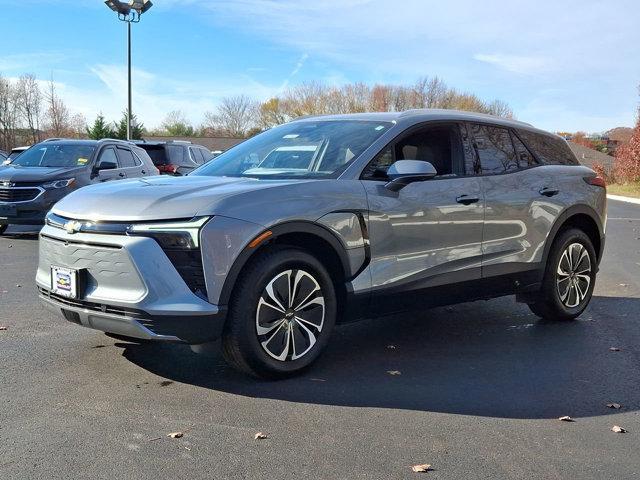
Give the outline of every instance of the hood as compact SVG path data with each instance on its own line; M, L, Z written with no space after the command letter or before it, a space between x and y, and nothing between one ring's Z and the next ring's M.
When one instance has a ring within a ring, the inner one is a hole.
M55 205L52 210L56 214L69 218L99 221L145 221L190 218L195 216L215 214L214 205L224 198L253 191L277 187L293 183L304 183L306 180L268 180L248 178L191 176L178 177L156 176L157 177L107 182L82 188L71 193Z
M0 167L0 183L5 182L19 183L23 182L36 183L45 183L56 180L71 178L75 175L83 171L87 167L25 167L8 165L4 167Z

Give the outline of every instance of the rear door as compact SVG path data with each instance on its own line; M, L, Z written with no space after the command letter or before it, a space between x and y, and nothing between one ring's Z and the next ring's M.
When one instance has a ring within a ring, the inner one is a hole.
M140 160L134 156L133 152L129 148L122 146L117 146L117 153L120 167L125 174L126 178L134 178L144 176L143 169L144 171L144 166Z
M549 182L540 164L514 131L508 128L488 124L470 123L468 127L479 163L486 205L484 230L482 247L483 251L483 278L529 271L537 268L536 262L540 261L545 240L550 228L550 222L556 218L558 211L549 198L542 193Z
M481 275L482 239L484 208L481 179L474 175L470 147L465 130L458 124L428 124L408 131L381 152L363 171L362 178L369 204L369 228L371 257L370 268L374 291L397 290L410 293L424 288L479 279ZM420 160L431 162L439 173L434 179L409 184L397 193L385 188L387 168L394 162L402 159ZM472 173L467 175L467 163Z

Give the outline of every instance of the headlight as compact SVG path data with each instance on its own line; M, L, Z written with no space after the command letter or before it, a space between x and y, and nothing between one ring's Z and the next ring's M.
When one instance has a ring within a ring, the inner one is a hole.
M163 249L170 249L187 250L199 248L199 232L202 226L208 221L210 217L198 217L188 221L165 223L140 223L131 225L127 231L127 235L144 236L155 239Z
M75 178L71 178L69 179L59 180L51 182L52 183L43 184L42 187L46 189L56 189L65 188L71 186L75 183Z

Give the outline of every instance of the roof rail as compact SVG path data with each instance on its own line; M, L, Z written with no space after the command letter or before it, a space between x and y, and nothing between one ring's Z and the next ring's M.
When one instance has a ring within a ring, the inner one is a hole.
M44 142L57 141L64 140L64 138L56 137L51 137L53 138L48 138L42 141Z
M110 138L103 138L97 141L107 141L124 143L129 144L133 143L133 141L120 139Z
M167 143L180 143L187 144L191 144L194 143L188 140L168 140Z

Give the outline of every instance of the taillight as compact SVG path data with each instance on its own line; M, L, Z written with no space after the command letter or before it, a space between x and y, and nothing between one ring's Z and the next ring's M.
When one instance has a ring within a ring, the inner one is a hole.
M175 174L177 171L178 167L175 165L170 164L166 164L164 165L159 165L157 166L158 170L162 173L170 173Z
M602 188L606 188L606 182L605 180L602 176L599 175L592 177L586 177L584 178L585 182L591 185L597 186Z

